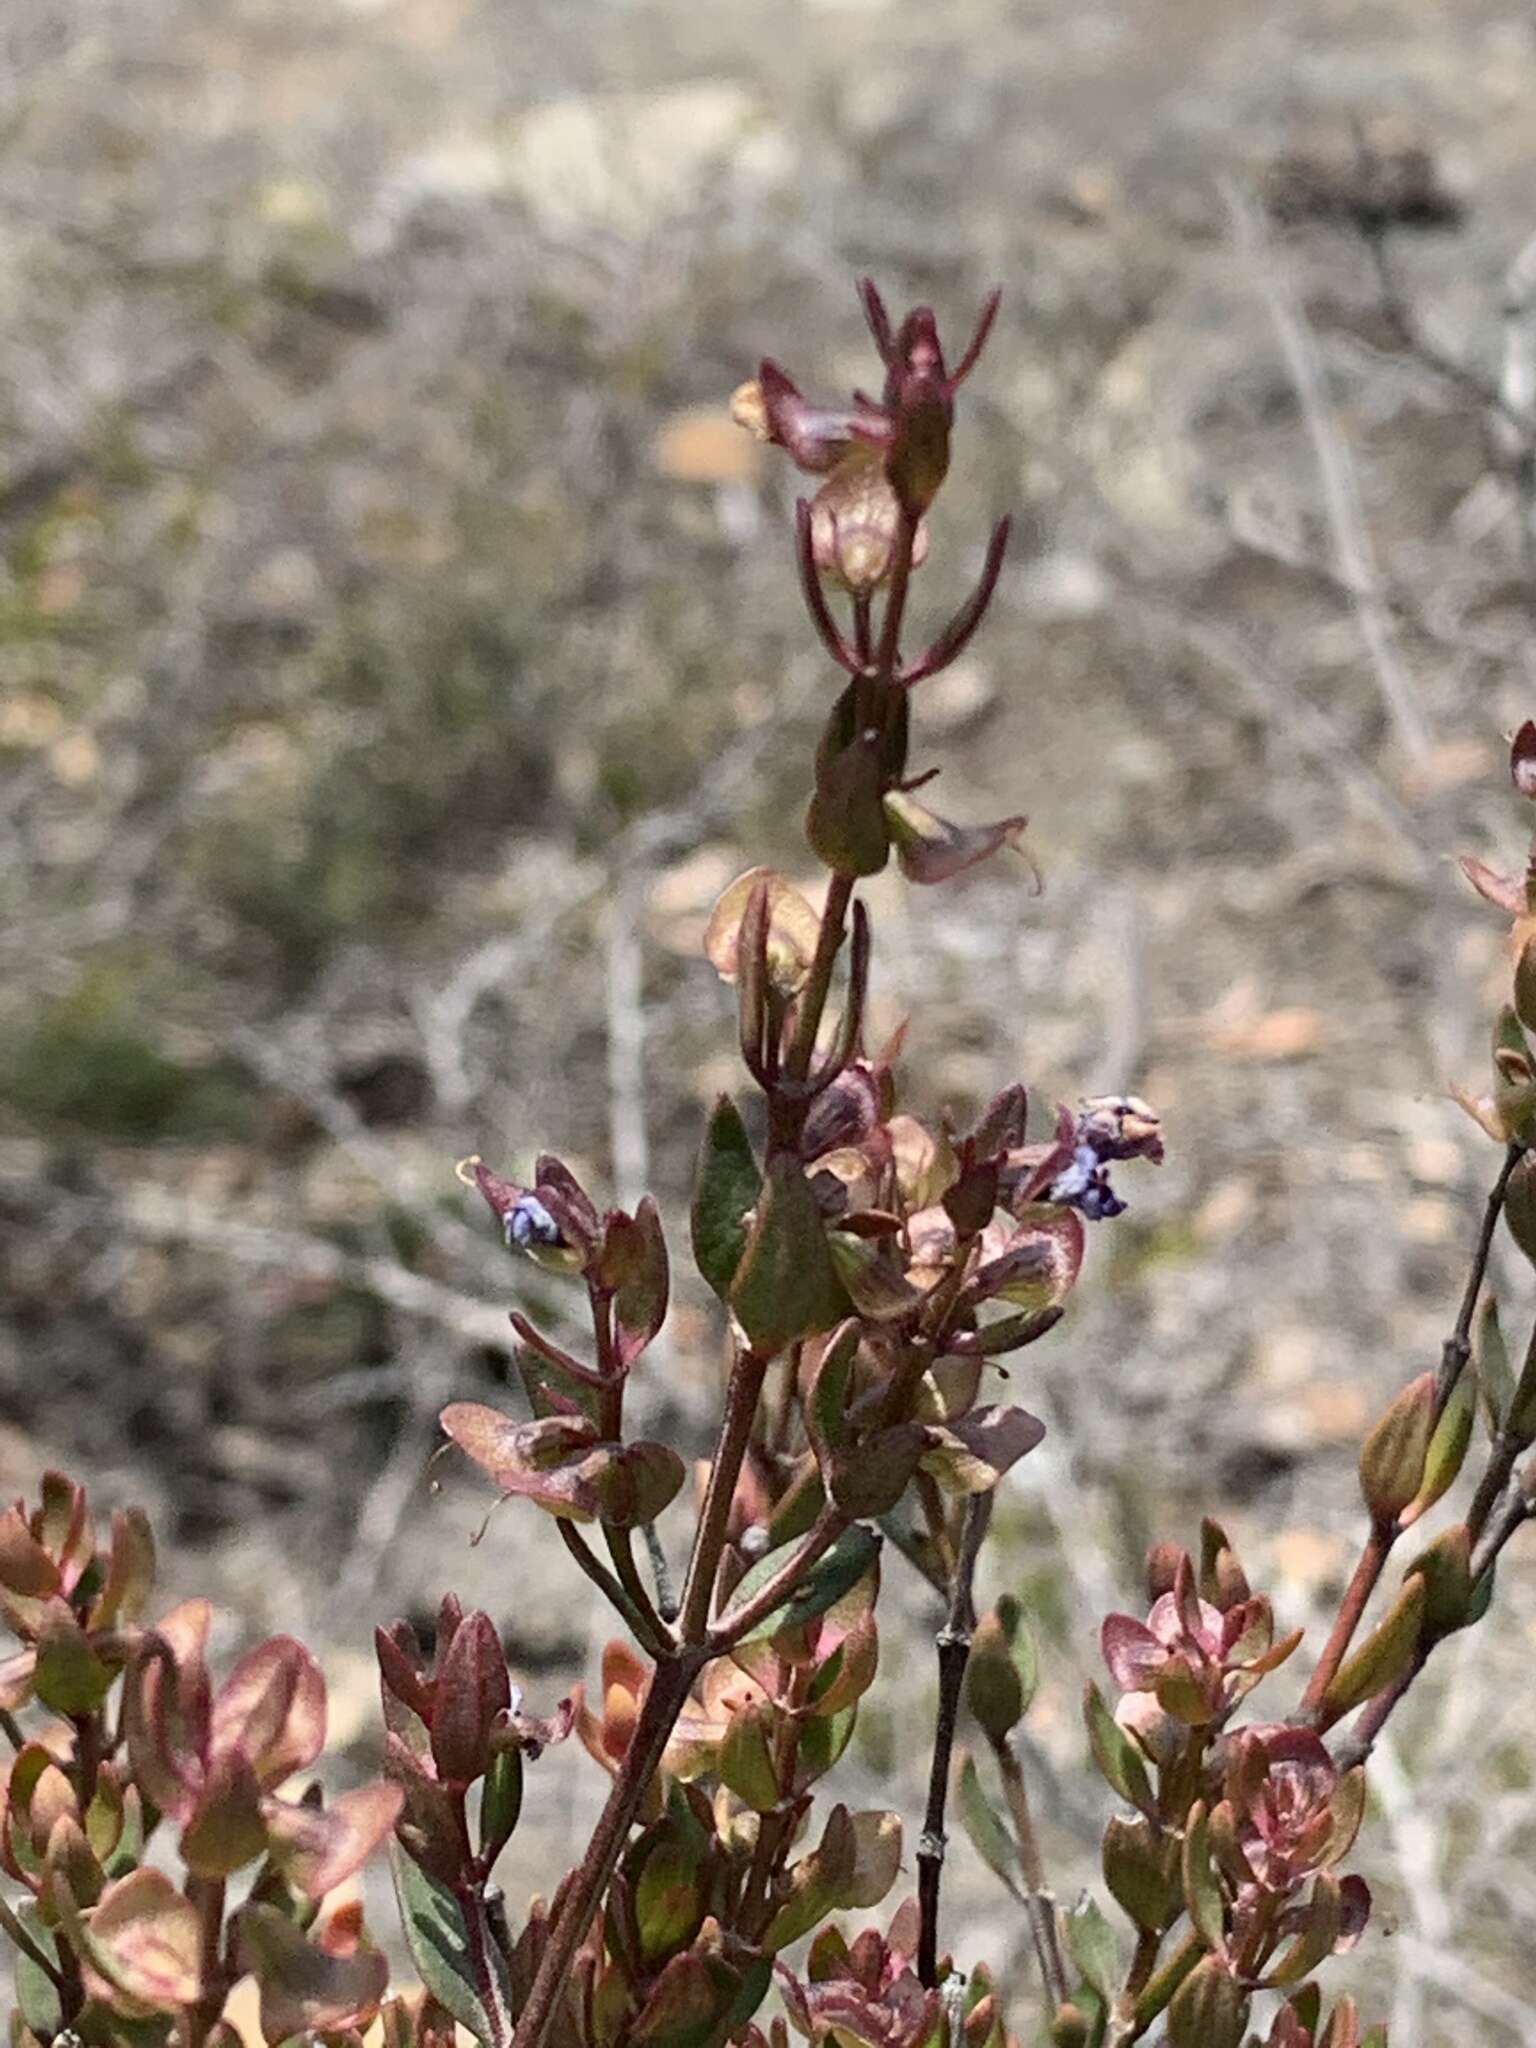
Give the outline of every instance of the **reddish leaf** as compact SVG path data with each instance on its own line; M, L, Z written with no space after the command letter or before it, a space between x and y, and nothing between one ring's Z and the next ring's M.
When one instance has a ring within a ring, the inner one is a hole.
M376 1780L342 1794L323 1809L284 1801L267 1801L266 1822L272 1856L292 1884L316 1901L344 1882L382 1845L400 1818L406 1797L400 1785Z
M219 1690L213 1705L211 1746L215 1753L236 1749L248 1759L262 1787L271 1787L314 1762L324 1747L326 1724L325 1684L319 1666L307 1648L291 1636L277 1636L257 1646L243 1657Z
M298 1927L274 1906L259 1903L246 1906L239 1917L239 1945L241 1966L256 1977L260 1990L260 2019L264 2041L273 2045L317 2031L366 2026L377 2014L388 1984L388 1960L377 1950L360 1946L345 1954L331 1953L309 1941Z

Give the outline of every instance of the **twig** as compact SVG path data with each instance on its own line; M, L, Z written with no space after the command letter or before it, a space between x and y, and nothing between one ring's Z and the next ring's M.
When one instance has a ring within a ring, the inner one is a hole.
M630 1628L643 1648L654 1657L666 1652L669 1640L664 1632L653 1626L642 1605L634 1600L622 1581L603 1564L568 1520L556 1517L557 1530L563 1545L586 1577L600 1590Z
M1374 1518L1325 1645L1302 1698L1296 1718L1315 1726L1326 1725L1324 1702L1326 1694L1344 1660L1370 1598L1380 1578L1398 1533L1396 1519Z
M1056 2009L1066 2002L1070 1991L1061 1945L1055 1897L1047 1882L1022 1765L1008 1736L990 1738L1014 1827L1020 1870L1024 1885L1026 1910L1047 1996Z
M658 1530L653 1522L642 1524L642 1536L646 1546L654 1584L656 1608L662 1620L669 1625L677 1619L679 1603L672 1581L670 1566Z
M1226 198L1237 244L1249 263L1268 310L1296 393L1311 443L1341 577L1352 592L1358 625L1384 702L1409 759L1419 763L1428 753L1432 738L1395 640L1391 611L1381 596L1380 578L1366 528L1354 465L1328 398L1326 378L1310 328L1277 263L1268 253L1258 211L1234 185L1227 185Z
M974 1623L973 1581L980 1550L991 1519L992 1495L988 1492L970 1496L965 1507L945 1621L936 1638L939 1673L939 1694L926 1811L917 1853L919 1920L917 1974L924 1987L933 1988L938 1983L938 1921L941 1879L946 1847L945 1821L953 1748Z
M1456 1322L1443 1348L1440 1371L1437 1377L1435 1411L1438 1418L1469 1361L1471 1328L1485 1277L1495 1231L1506 1200L1510 1177L1526 1150L1522 1144L1508 1146L1503 1164L1489 1192Z

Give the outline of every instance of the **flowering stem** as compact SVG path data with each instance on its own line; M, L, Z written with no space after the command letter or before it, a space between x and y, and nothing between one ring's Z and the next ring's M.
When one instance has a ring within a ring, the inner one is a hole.
M575 1882L554 1925L514 2033L513 2048L542 2048L566 1988L572 1960L587 1932L702 1659L698 1652L684 1652L658 1662L622 1765L575 1876Z
M683 1593L677 1634L683 1646L702 1646L709 1631L712 1602L732 1502L751 1433L769 1361L749 1348L738 1352L727 1392L725 1410Z
M808 1075L838 953L841 946L855 882L854 876L835 871L831 878L821 918L816 951L800 1002L794 1038L785 1064L788 1079L803 1082Z
M1053 2006L1058 2007L1068 1999L1069 1988L1062 1954L1055 1898L1047 1882L1022 1766L1012 1743L1006 1736L990 1737L1014 1827L1020 1870L1025 1889L1027 1912L1045 1990Z
M936 1638L939 1673L939 1696L924 1826L917 1851L919 1924L917 1967L920 1983L931 1990L938 1983L938 1920L941 1878L946 1846L945 1821L954 1740L974 1624L973 1580L980 1550L990 1522L992 1503L990 1492L971 1495L966 1503L945 1621Z

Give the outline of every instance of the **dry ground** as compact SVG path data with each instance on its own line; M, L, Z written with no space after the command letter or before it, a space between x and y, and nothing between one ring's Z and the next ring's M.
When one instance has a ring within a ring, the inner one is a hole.
M1520 454L1476 382L1521 376L1526 323L1500 314L1529 235L1536 26L1512 4L1052 0L710 0L10 0L0 19L0 766L5 776L0 1061L0 1470L14 1487L54 1460L149 1504L180 1549L174 1580L212 1579L239 1629L297 1627L328 1648L345 1750L368 1756L367 1625L455 1586L497 1610L532 1686L551 1693L594 1661L596 1637L545 1529L508 1512L471 1553L478 1496L423 1483L437 1405L501 1382L509 1298L561 1313L492 1243L450 1175L471 1148L514 1168L552 1142L625 1197L647 1184L680 1216L702 1103L730 1076L725 1006L695 942L714 889L759 857L806 871L796 823L827 678L796 615L785 535L790 482L720 423L722 398L767 350L833 390L870 375L849 276L933 299L953 333L994 279L1007 291L918 598L936 614L975 568L988 517L1012 508L1018 542L987 635L921 708L956 811L1030 810L1044 897L1004 870L923 899L874 885L881 1012L912 1015L910 1098L961 1110L1021 1074L1041 1100L1129 1084L1163 1110L1171 1158L1095 1250L1069 1324L1021 1373L1054 1434L1013 1485L991 1573L1032 1587L1056 1639L1036 1725L1062 1889L1086 1876L1102 1802L1083 1776L1074 1704L1101 1611L1133 1600L1141 1545L1221 1511L1289 1623L1336 1594L1356 1532L1351 1445L1390 1387L1435 1359L1492 1156L1443 1091L1480 1075L1499 933L1448 868L1449 851L1517 852L1498 735L1527 714L1533 579ZM1387 1906L1357 1968L1404 2043L1536 2041L1529 1691L1536 1585L1516 1554L1491 1623L1410 1715L1381 1765L1368 1865ZM697 1436L719 1361L715 1329L688 1294L648 1398ZM856 1775L917 1754L928 1679L916 1647L868 1711ZM531 1823L556 1852L574 1839L576 1760L550 1762ZM994 1945L1018 1936L962 1853L955 1895ZM1532 1290L1511 1259L1501 1278L1517 1333ZM1381 273L1359 219L1388 222Z

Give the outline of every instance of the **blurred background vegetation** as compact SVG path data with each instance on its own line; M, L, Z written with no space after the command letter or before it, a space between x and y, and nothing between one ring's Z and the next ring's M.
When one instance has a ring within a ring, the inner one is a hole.
M879 1017L913 1017L905 1080L912 1107L960 1114L1021 1075L1038 1103L1129 1085L1163 1111L1171 1160L1102 1231L1068 1323L1017 1375L1053 1435L1012 1483L988 1586L1026 1585L1054 1650L1035 1725L1059 1888L1084 1878L1102 1815L1082 1773L1075 1701L1104 1609L1134 1604L1140 1548L1218 1511L1289 1627L1337 1594L1357 1525L1352 1444L1390 1388L1437 1356L1491 1153L1443 1090L1479 1078L1500 938L1445 856L1519 857L1498 736L1530 711L1532 463L1478 383L1514 391L1527 355L1536 25L1497 0L1142 1L711 0L9 0L0 23L0 1475L13 1491L59 1461L113 1499L143 1498L174 1549L173 1587L208 1586L242 1629L297 1628L327 1653L341 1750L373 1740L368 1628L454 1587L501 1615L514 1661L550 1695L593 1667L599 1630L545 1526L507 1511L471 1551L479 1494L425 1478L439 1404L504 1383L509 1299L559 1320L559 1291L507 1261L451 1174L469 1150L514 1173L549 1143L626 1201L647 1185L681 1218L702 1103L734 1079L726 1006L696 944L715 891L759 858L811 880L799 829L812 742L833 684L798 618L786 534L793 480L728 425L724 400L765 351L828 392L871 378L850 277L933 302L954 335L995 280L1007 297L963 427L916 608L936 618L975 572L990 517L1013 510L1016 548L986 635L920 702L919 730L959 816L1030 810L1045 895L1001 865L942 893L873 884ZM1388 1909L1356 1972L1404 2041L1536 2041L1529 1687L1536 1586L1517 1552L1489 1627L1429 1686L1378 1767L1373 1874ZM891 1573L913 1644L866 1709L858 1770L903 1769L929 1701L927 1601ZM721 1355L707 1303L686 1284L646 1399L700 1449ZM523 1881L548 1889L594 1788L564 1755L540 1774ZM1024 1953L1021 1932L960 1853L956 1890L977 1943ZM1522 1338L1530 1275L1505 1271L1506 1320Z

